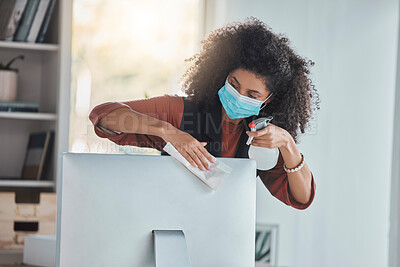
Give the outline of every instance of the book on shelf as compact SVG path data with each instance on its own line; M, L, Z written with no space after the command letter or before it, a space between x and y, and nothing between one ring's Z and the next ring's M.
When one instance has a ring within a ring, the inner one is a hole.
M44 174L47 170L51 157L51 152L53 147L54 141L54 130L47 130L49 131L30 133L29 135L28 142L26 150L25 157L20 177L0 177L0 180L43 180Z
M8 23L6 36L5 39L7 41L12 41L21 19L26 6L28 0L17 0L14 7L12 14Z
M34 19L28 35L26 41L30 43L33 43L37 40L41 26L45 17L47 9L48 9L50 2L50 0L40 0L40 4L39 5Z
M50 0L50 2L47 8L45 16L42 23L37 37L36 40L37 43L43 43L45 39L46 34L48 30L51 19L54 12L56 1L57 0Z
M38 103L28 102L1 102L0 100L0 112L38 112L39 108L39 107Z
M8 23L12 15L14 8L16 0L4 0L0 1L0 40L4 40L6 38L7 30Z
M24 164L22 169L21 178L25 180L42 180L45 170L48 166L50 158L50 153L53 145L54 139L54 131L50 130L44 132L32 133L30 134L25 157Z
M57 0L0 0L0 40L35 43L43 43L47 34Z
M41 0L29 0L27 4L24 12L14 37L14 41L17 41L22 42L26 41L28 35L37 11L40 1Z

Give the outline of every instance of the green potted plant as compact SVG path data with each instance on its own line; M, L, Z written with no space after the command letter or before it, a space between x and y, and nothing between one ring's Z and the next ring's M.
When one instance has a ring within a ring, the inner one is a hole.
M15 57L8 62L6 63L0 62L0 101L14 101L16 100L17 92L17 77L18 69L13 68L11 67L14 62L19 59L24 60L24 55L20 55Z

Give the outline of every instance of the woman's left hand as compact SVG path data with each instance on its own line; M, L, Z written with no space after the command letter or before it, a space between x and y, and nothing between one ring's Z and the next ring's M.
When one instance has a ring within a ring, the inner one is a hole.
M249 137L253 137L253 139L251 143L252 145L257 146L269 148L281 148L286 146L289 144L291 136L286 130L270 123L267 124L269 125L265 128L254 132L248 131L246 131Z

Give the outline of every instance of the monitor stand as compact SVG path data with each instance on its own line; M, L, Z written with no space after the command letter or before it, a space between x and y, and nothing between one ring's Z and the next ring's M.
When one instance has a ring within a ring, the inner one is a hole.
M155 263L156 267L168 267L175 266L186 267L190 267L190 262L186 242L185 236L182 230L152 230L154 241Z

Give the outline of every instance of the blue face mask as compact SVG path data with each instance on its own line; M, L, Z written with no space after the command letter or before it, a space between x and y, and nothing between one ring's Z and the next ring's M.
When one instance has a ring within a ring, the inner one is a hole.
M233 119L244 118L259 114L262 104L270 98L271 94L263 101L258 100L248 97L242 95L234 88L229 83L227 78L225 84L218 92L219 98L229 118Z

